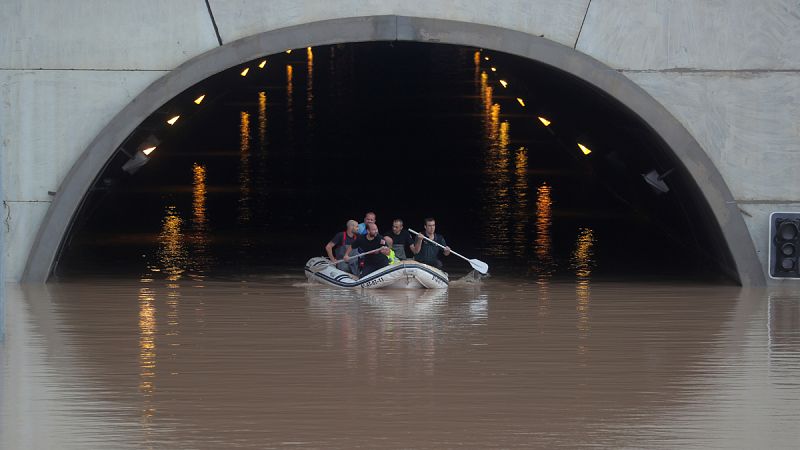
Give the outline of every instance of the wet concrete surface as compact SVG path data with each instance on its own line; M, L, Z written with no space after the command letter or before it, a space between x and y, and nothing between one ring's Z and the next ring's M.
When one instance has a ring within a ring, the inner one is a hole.
M234 281L84 279L41 286L6 285L6 338L2 341L0 443L2 449L143 448L512 448L516 447L697 448L792 448L800 441L800 296L797 290L756 290L687 283L593 283L586 279L554 282L495 277L478 283L456 282L446 291L347 291L306 284L301 275L290 273Z

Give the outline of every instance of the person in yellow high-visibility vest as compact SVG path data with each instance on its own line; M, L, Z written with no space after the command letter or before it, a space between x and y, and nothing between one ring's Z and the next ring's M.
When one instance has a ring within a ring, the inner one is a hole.
M401 262L400 259L396 257L394 250L390 249L388 255L386 255L388 259L389 263L389 265L395 264L399 264Z

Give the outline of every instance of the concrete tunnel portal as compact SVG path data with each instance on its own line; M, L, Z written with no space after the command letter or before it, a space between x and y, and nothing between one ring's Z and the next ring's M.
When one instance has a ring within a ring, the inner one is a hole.
M669 233L683 235L697 253L712 263L719 272L748 286L764 280L741 216L729 213L731 193L705 153L682 126L647 94L622 75L579 52L528 34L478 25L391 16L335 20L272 31L228 44L190 61L152 85L110 122L73 168L55 198L37 238L25 272L25 281L44 281L53 274L71 240L81 213L93 205L92 192L108 181L107 172L121 173L121 165L136 165L137 154L154 146L149 140L158 135L154 122L163 122L175 103L196 100L207 87L225 86L226 79L245 78L244 70L257 71L261 60L290 59L289 48L302 55L307 47L334 52L344 44L352 47L395 43L399 46L458 47L475 68L476 103L486 102L486 87L493 93L484 122L491 123L493 105L500 106L495 131L499 133L504 123L525 136L521 145L506 145L510 160L519 157L521 147L530 154L532 141L560 149L577 174L589 174L634 211L648 217L641 225L644 229L668 222ZM599 126L589 126L599 113L619 118L620 127L608 128L609 117ZM488 189L498 173L486 173L483 178ZM541 89L529 80L546 80L547 89ZM516 177L512 174L508 182L513 196ZM644 251L640 255L643 261L657 257ZM211 97L229 95L217 89ZM538 186L525 186L532 196ZM534 200L529 199L528 209L534 210ZM680 221L664 217L680 215ZM519 169L512 161L510 170Z

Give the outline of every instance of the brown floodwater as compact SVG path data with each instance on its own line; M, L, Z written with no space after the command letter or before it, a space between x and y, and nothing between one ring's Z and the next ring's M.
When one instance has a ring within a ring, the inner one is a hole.
M664 448L687 447L789 448L800 443L800 294L795 290L747 290L736 287L672 283L593 283L586 279L558 282L490 278L478 283L457 282L446 291L347 291L306 284L300 275L252 277L242 282L198 280L85 280L28 287L10 284L6 288L6 335L2 343L0 445L3 449L214 448L418 448L609 447Z

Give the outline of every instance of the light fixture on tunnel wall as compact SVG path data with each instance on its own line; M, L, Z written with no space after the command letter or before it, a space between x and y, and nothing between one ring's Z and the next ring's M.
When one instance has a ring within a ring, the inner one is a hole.
M249 71L249 67L247 68L246 68L240 72L240 74L242 77L246 77Z
M546 118L541 116L538 116L537 118L545 127L549 127L552 122Z
M173 125L177 122L180 117L180 115L176 115L166 121L169 125Z
M669 186L662 180L674 171L674 168L671 168L664 173L660 175L658 174L657 170L652 170L646 174L642 174L642 176L647 183L658 193L661 194L669 192Z
M131 158L122 166L122 170L131 175L138 171L142 167L148 163L150 159L150 155L154 152L160 143L160 140L151 134L138 145L136 152L132 155L128 154L123 147L119 149L126 154Z
M508 82L502 79L498 81L500 82L500 84L505 88L509 87L508 86Z
M194 103L198 105L203 102L204 99L206 95L204 94L202 94L194 100Z
M774 212L770 214L769 251L769 269L771 278L780 279L789 278L800 279L800 213L780 212Z
M266 59L262 61L258 64L259 69L263 69L266 65L267 61Z
M523 107L527 106L526 105L523 99L519 97L516 98L516 99L519 104Z
M580 149L583 154L588 156L593 151L581 143L577 143L577 147Z

